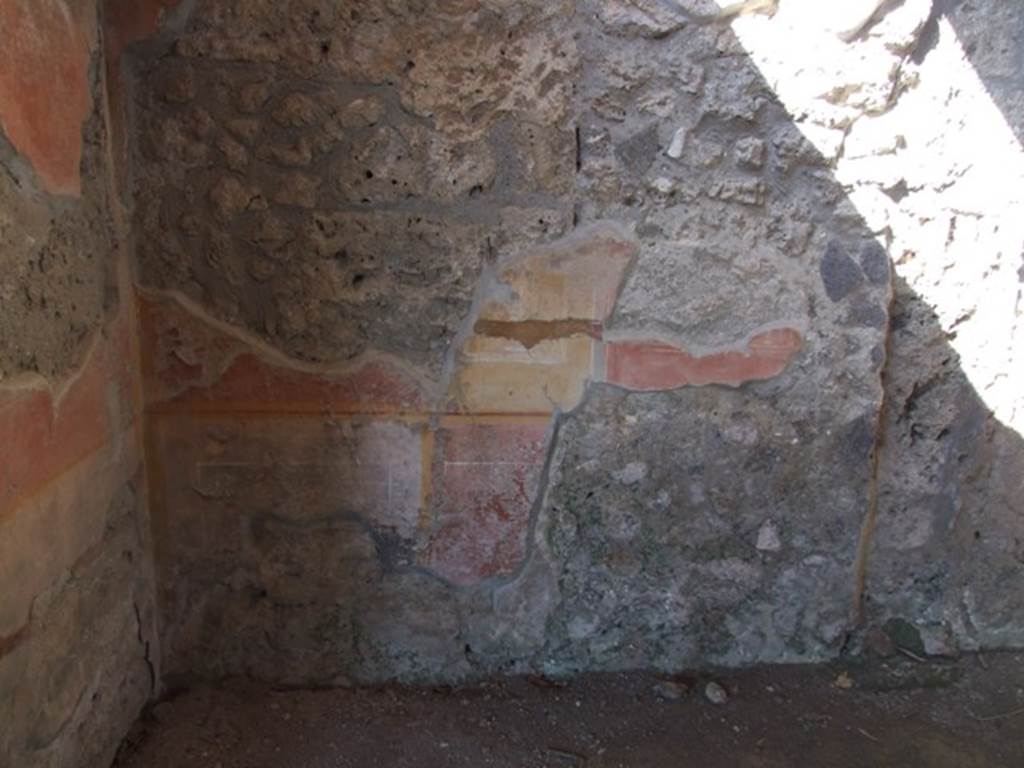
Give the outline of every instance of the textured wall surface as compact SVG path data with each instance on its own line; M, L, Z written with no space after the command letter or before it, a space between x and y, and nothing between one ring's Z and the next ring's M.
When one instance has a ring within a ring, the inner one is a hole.
M108 766L124 734L157 687L159 655L156 633L152 559L142 459L138 362L126 227L111 193L111 128L104 97L100 14L95 3L54 0L6 0L0 6L0 392L0 766Z
M1000 3L782 0L776 13L723 18L704 0L449 0L108 2L100 25L89 2L8 2L0 10L27 32L21 54L1 53L35 79L0 77L0 261L0 291L0 570L0 667L0 708L17 726L0 733L0 756L44 765L103 759L161 678L244 674L288 684L453 680L488 674L817 660L868 644L933 653L1024 644L1020 342L1021 272L1021 11ZM67 110L50 121L22 84L53 81ZM131 195L131 242L116 192ZM132 252L136 286L114 254Z
M909 142L892 160L905 166L899 176L909 194L891 206L892 231L921 234L896 237L897 283L893 311L887 407L879 476L881 502L871 558L868 610L879 625L897 619L912 624L921 636L921 647L933 653L1021 645L1024 635L1024 371L1024 225L1019 216L1024 178L1024 90L1024 9L1016 3L940 3L923 37L927 52L916 66L920 87L900 99L889 118L897 125L915 111L941 116L924 131L906 132ZM922 149L939 146L941 154Z
M21 372L35 372L45 376L64 375L80 363L90 334L108 310L110 281L108 256L111 246L103 176L103 128L101 114L93 109L91 53L96 43L96 23L91 3L10 2L0 7L5 42L0 53L0 156L5 171L0 179L0 382Z
M989 187L1016 168L1020 15L992 4L853 3L833 11L799 0L727 23L708 2L428 3L232 3L198 1L182 33L139 62L136 188L155 516L167 667L182 674L248 673L287 681L445 679L496 672L816 659L839 653L868 624L934 652L1021 642L1019 590L999 588L1021 578L1016 352L1021 234ZM962 145L973 128L993 156L974 164Z
M449 679L496 672L816 659L838 653L857 621L860 532L869 512L891 292L889 258L831 173L835 162L805 138L726 23L710 18L712 7L649 2L556 3L455 0L439 3L234 3L198 1L181 33L138 60L136 188L149 446L165 664L170 673L220 675L241 672L288 682Z

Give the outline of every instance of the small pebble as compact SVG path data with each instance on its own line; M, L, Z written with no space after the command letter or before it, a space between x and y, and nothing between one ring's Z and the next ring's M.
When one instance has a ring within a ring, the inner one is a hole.
M887 658L896 654L896 647L890 636L883 629L875 628L866 633L865 644L868 649L876 655L883 658Z
M688 687L683 684L667 680L657 682L653 687L653 690L656 695L666 700L677 700L682 698L688 691Z
M705 694L708 700L712 703L718 705L725 704L728 700L728 695L724 687L713 681L708 683L705 689Z

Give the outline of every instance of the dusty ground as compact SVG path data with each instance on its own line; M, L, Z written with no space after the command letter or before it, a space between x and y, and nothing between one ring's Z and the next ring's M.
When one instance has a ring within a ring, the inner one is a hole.
M974 768L1024 765L1024 654L993 654L950 661L921 663L907 658L814 667L775 667L668 678L644 674L591 675L563 685L540 679L518 679L454 689L274 690L241 681L180 692L152 707L125 743L116 768L320 768L350 766L476 766L529 767L698 766L702 768L761 766ZM728 702L715 705L704 696L707 682L718 681L728 692Z

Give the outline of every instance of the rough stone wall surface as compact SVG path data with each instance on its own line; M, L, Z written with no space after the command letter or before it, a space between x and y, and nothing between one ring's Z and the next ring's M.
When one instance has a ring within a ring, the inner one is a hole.
M150 537L141 448L141 395L126 228L111 190L111 123L104 94L101 11L95 2L56 0L10 0L0 4L0 392L0 724L0 766L108 766L126 730L157 688L159 664Z
M1021 645L1024 626L1024 389L1021 385L1024 296L1024 227L1019 216L1024 168L1024 102L1020 101L1024 79L1024 7L1002 3L944 3L930 24L925 41L931 48L918 65L918 91L904 96L890 118L896 123L912 109L944 116L931 127L945 150L942 161L932 164L910 162L902 180L909 193L893 207L894 232L924 231L924 248L907 235L897 244L897 289L893 313L886 421L880 476L881 502L868 583L869 611L877 625L901 621L920 636L920 647L932 653ZM905 132L910 142L901 154L909 154L936 137ZM955 91L971 93L975 98L950 99Z
M0 179L0 382L25 371L49 377L64 375L81 363L86 343L110 306L110 225L104 181L104 130L101 113L94 109L91 86L98 77L91 56L96 44L96 21L90 3L39 2L7 2L1 7L5 44L0 55ZM64 105L58 112L53 109L54 102Z
M942 245L949 223L930 223L930 203L968 163L927 176L944 144L933 135L902 139L884 122L928 89L942 87L942 47L934 43L949 8L851 2L829 17L827 4L783 0L776 15L751 14L728 24L710 1L233 3L197 0L180 32L136 60L136 216L149 457L165 668L173 675L241 674L291 682L432 681L494 673L822 659L846 648L864 619L920 621L924 635L969 639L966 625L937 618L956 590L931 591L907 564L953 554L959 580L994 589L967 551L939 535L910 557L894 541L917 492L895 474L900 466L950 483L970 466L936 465L893 414L900 393L913 391L922 371L915 360L941 360L950 325L899 322L940 301L926 292L958 252ZM950 356L946 407L977 470L998 474L1006 488L971 480L978 505L997 492L994 551L1008 553L1001 579L1020 578L1008 544L1019 507L1012 486L1013 435L956 393L967 377ZM1019 618L986 630L987 643L1020 643ZM909 157L922 178L893 179L894 157ZM995 257L1004 280L1020 250ZM1000 394L1013 389L989 368ZM923 245L914 235L946 229ZM962 194L942 210L964 210Z
M372 3L342 5L305 1L254 4L198 3L188 30L167 54L144 69L139 122L139 227L142 279L149 285L178 290L211 308L217 317L250 330L298 359L323 362L353 359L368 349L395 354L437 372L470 305L482 271L498 255L567 230L572 208L558 195L571 185L576 146L567 113L575 65L570 3Z

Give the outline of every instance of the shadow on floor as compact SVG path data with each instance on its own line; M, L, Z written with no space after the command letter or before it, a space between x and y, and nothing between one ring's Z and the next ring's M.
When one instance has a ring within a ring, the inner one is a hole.
M641 673L588 675L564 685L539 678L521 678L463 688L412 689L395 687L348 690L276 690L242 681L180 693L154 706L126 743L115 768L293 768L491 766L506 768L578 766L609 768L613 766L732 768L737 766L843 768L865 767L994 768L1024 765L1024 655L994 654L922 663L901 656L844 666L764 667L751 670L660 678ZM712 704L703 693L710 680L719 680L730 696L724 704Z

